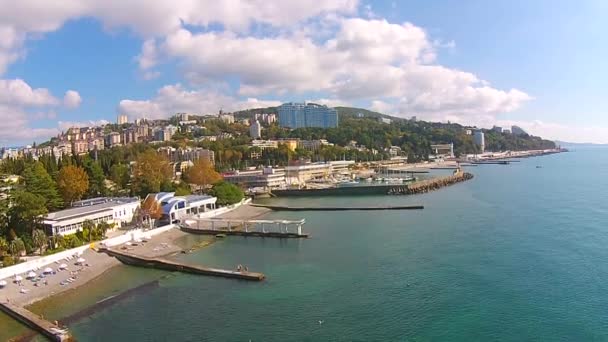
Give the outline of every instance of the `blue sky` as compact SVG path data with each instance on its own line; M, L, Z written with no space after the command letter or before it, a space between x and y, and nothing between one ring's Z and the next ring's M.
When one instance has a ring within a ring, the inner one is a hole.
M0 91L0 145L10 145L41 141L71 126L114 120L119 112L133 117L167 117L176 112L209 113L277 104L284 101L307 100L334 105L342 104L366 107L399 116L445 121L450 120L484 127L517 124L534 133L548 138L575 141L608 142L605 92L608 69L603 66L608 50L603 34L608 31L608 3L601 1L383 1L323 0L316 3L240 0L229 4L215 1L128 1L66 1L60 5L32 0L15 2L0 1Z

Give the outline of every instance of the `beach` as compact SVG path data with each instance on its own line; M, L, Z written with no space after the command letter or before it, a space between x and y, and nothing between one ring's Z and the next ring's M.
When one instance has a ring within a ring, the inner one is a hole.
M118 260L103 253L99 253L89 248L81 256L75 257L70 260L64 260L45 266L36 272L38 277L45 267L51 267L55 273L46 275L37 282L26 279L24 274L20 285L13 282L14 278L5 279L9 284L4 288L0 290L0 301L7 301L22 306L27 306L44 299L82 286L101 275L113 267L122 264ZM115 247L146 257L164 257L176 254L186 249L195 249L202 248L210 244L212 240L203 243L187 240L188 236L193 236L178 229L173 229L152 237L146 242L131 242ZM217 216L223 218L235 218L250 219L264 215L270 211L269 209L243 205L231 211ZM81 257L85 259L84 265L77 265L76 260ZM66 270L58 270L61 263L68 266Z

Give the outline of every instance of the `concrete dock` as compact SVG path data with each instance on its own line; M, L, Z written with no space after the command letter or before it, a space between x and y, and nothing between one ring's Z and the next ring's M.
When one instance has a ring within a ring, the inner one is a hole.
M56 325L21 307L8 302L2 302L0 305L0 310L4 312L16 320L36 331L53 341L70 341L71 338L66 329L63 329Z
M302 207L282 206L278 206L258 204L250 204L256 207L261 207L270 209L274 211L368 211L391 210L417 210L424 209L424 205L398 206L383 206L361 207Z
M206 235L216 235L221 234L234 236L257 237L280 238L307 238L310 236L305 233L281 232L265 231L267 232L259 231L229 230L212 229L200 228L193 228L184 226L180 226L180 229L185 232L193 234Z
M261 281L265 279L265 275L261 273L245 271L237 271L215 268L205 267L177 262L161 258L149 258L122 251L118 251L114 249L106 248L101 248L100 251L116 258L125 264L135 266L161 269L171 271L177 271L186 273L211 276L254 281Z

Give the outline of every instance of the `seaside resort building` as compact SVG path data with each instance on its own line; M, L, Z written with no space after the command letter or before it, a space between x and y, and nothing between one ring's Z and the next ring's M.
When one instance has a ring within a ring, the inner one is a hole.
M160 192L162 193L149 194L148 197L153 197L162 207L163 214L160 220L169 224L176 223L188 217L211 210L215 209L217 198L215 197L204 195L198 195L176 196L174 192Z
M114 198L104 197L80 201L73 203L71 208L47 214L44 218L43 222L46 234L50 236L57 235L66 235L73 234L82 229L82 225L87 219L96 224L106 221L109 225L114 224L114 228L118 228L132 221L136 210L140 205L140 199L136 197Z

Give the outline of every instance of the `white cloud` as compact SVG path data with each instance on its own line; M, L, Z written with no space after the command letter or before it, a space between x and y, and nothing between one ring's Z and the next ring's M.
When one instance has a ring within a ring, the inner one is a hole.
M8 0L0 0L0 74L4 73L8 65L24 53L24 44L28 36L56 31L68 20L89 17L97 18L109 29L120 27L127 27L146 38L161 37L177 30L184 24L194 26L205 27L217 22L228 29L243 32L247 30L255 23L261 23L279 27L287 27L312 17L326 13L338 13L347 14L355 12L358 5L357 0L321 0L313 2L293 1L239 0L226 1L208 0L157 0L153 1L143 0L124 1L120 0L99 0L83 1L73 0L51 1L25 0L16 1Z
M76 108L81 105L82 99L80 95L77 91L71 90L66 91L66 92L64 96L63 103L65 107L70 108Z
M178 112L187 112L197 114L209 114L216 113L221 109L228 112L252 108L256 108L281 105L279 101L260 100L255 98L249 98L242 100L211 90L187 90L180 84L163 86L157 93L154 99L150 100L133 100L127 99L120 101L118 112L126 114L132 119L145 117L151 119L165 118Z
M55 127L47 128L33 128L31 124L41 120L47 120L54 119L58 116L54 109L61 104L61 100L52 95L48 89L44 88L33 88L27 83L20 79L0 79L0 144L4 145L16 142L25 143L30 143L35 140L46 139L59 133L59 129ZM80 97L76 91L71 90L66 92L64 102L68 107L80 102Z
M55 105L59 103L58 99L51 95L48 89L44 88L38 88L34 89L21 79L14 79L12 80L0 79L0 104L23 106L40 106Z

